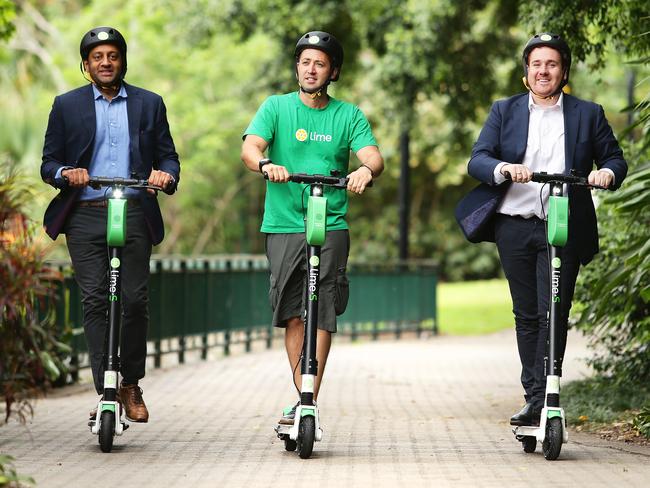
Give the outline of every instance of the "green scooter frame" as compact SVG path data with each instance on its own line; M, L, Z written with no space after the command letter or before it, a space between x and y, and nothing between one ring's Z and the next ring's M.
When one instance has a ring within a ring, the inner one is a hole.
M547 230L547 238L549 246L549 263L550 293L548 317L549 325L549 333L547 345L546 370L547 376L544 407L541 412L539 426L517 426L512 429L516 437L521 443L525 452L530 453L535 451L537 442L541 442L545 459L554 460L558 458L563 444L568 442L568 433L564 409L560 405L560 378L561 368L560 364L557 321L560 313L560 287L562 276L562 267L561 248L565 246L568 238L569 204L564 185L584 186L594 188L600 187L589 185L586 178L572 175L542 173L533 173L532 181L546 183L550 185Z
M118 375L120 367L119 350L121 323L121 296L122 250L126 242L127 210L127 200L124 196L123 189L128 187L143 189L150 188L158 190L161 188L149 186L147 180L116 178L92 177L88 185L96 189L110 186L113 190L108 202L107 227L106 233L109 258L108 283L108 299L109 303L106 360L106 367L104 373L104 389L102 397L98 403L96 417L88 423L92 433L97 435L102 452L111 452L113 445L114 436L120 436L129 427L125 420L121 403L117 399Z

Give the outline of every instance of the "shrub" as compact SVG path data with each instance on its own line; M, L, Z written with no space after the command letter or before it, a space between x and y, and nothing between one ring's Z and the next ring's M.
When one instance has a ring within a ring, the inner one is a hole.
M55 281L60 278L45 266L42 253L33 242L34 227L21 210L31 193L22 185L19 177L8 164L4 164L4 174L0 174L0 282L3 288L0 297L0 395L4 401L4 422L14 413L23 422L32 412L30 398L45 391L50 384L66 372L62 358L69 352L69 347L57 340L53 312L54 298L53 294Z

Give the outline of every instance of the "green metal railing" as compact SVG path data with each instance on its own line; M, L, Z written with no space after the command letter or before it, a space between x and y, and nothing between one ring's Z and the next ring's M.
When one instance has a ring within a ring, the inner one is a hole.
M200 350L202 358L206 358L210 348L220 347L228 355L232 344L243 343L249 352L252 342L262 340L270 348L276 332L270 324L271 314L268 298L269 275L266 256L241 256L192 258L155 258L151 260L149 341L153 344L149 354L154 357L154 366L160 367L162 354L178 353L178 362L184 362L186 351ZM393 333L398 337L405 331L437 333L436 296L436 276L434 266L419 261L394 265L350 265L348 275L350 282L350 298L346 312L338 318L339 334L352 336L367 335L376 338L383 333ZM64 273L65 279L58 291L57 323L73 347L72 369L87 366L87 361L78 359L87 350L83 334L81 302L78 288L68 265L57 265Z

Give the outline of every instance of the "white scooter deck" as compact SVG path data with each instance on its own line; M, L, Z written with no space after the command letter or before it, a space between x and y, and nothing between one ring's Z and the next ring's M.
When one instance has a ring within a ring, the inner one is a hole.
M319 411L317 406L307 405L297 405L293 424L279 424L274 428L279 438L284 439L286 435L290 440L297 440L299 433L299 422L294 421L301 418L304 415L309 415L313 414L315 418L315 425L316 429L314 441L321 441L323 432L320 426L319 417ZM312 412L306 412L303 414L303 410Z
M559 415L562 420L563 430L562 428L563 436L563 443L568 443L568 433L564 411L562 408L556 407L552 407L550 408L544 407L541 412L540 417L540 426L515 426L512 430L515 436L535 437L540 442L544 441L546 434L546 422L547 424L549 410L555 411L559 411Z

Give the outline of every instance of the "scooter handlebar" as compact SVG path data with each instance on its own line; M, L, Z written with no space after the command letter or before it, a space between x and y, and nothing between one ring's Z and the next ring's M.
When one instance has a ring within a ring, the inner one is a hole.
M289 181L297 183L314 184L320 184L346 190L349 178L345 177L316 174L296 173L289 173ZM373 186L373 181L371 180L365 187L369 187ZM268 180L268 173L264 172L264 178Z
M140 188L145 189L164 190L160 187L149 184L147 179L135 179L115 177L104 177L100 176L98 177L91 177L88 184L91 188L98 189L103 186L106 187L113 187L115 186L119 187Z
M315 174L297 173L291 173L288 180L296 183L315 184L321 184L334 187L342 188L346 188L348 183L348 178L346 177L331 176Z
M557 174L542 172L533 172L531 181L535 182L544 183L554 182L559 183L565 183L576 186L583 186L596 189L605 189L607 188L597 185L591 185L586 177L573 175ZM506 180L512 180L511 174L507 171L503 173Z

